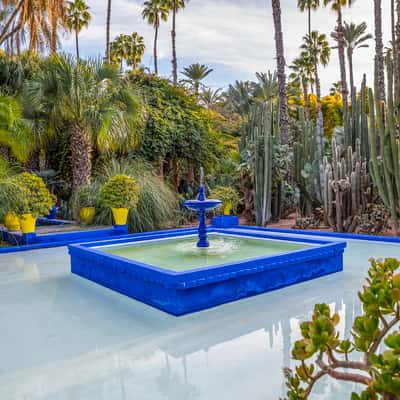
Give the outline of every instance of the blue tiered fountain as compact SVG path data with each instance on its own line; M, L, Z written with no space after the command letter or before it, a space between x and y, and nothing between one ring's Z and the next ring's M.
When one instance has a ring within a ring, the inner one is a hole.
M202 167L201 169L200 182L198 200L188 200L183 202L184 206L190 209L198 212L199 218L199 223L198 234L199 240L197 244L197 248L209 248L209 243L207 237L206 219L205 215L206 211L212 210L216 207L221 204L221 200L211 199L206 199L205 195L204 178L204 172Z

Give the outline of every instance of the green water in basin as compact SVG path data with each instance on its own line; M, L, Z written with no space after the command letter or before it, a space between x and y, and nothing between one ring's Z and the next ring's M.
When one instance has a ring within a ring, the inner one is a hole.
M262 257L304 249L311 246L298 243L266 239L261 239L245 238L236 236L214 235L209 235L210 248L204 249L196 248L197 237L183 238L135 244L113 246L97 248L99 250L109 254L118 256L178 272L184 271L196 268L207 267L253 258Z

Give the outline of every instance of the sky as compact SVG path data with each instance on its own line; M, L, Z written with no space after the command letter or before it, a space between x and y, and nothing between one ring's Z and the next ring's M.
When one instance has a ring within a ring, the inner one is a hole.
M186 8L178 13L177 20L177 50L179 71L194 62L208 65L214 70L203 83L213 88L225 87L237 80L255 80L255 72L273 71L276 67L273 23L271 5L271 0L190 0ZM142 64L153 69L153 45L154 29L141 19L142 0L112 0L111 39L121 33L137 32L145 38L146 50ZM281 0L285 55L287 66L298 55L303 36L307 31L307 15L297 10L297 0ZM85 0L91 9L92 19L89 28L82 31L80 35L81 56L88 57L104 56L105 38L106 0ZM171 21L169 20L160 27L158 51L159 57L159 75L171 78ZM344 19L349 22L359 23L363 21L367 23L369 32L373 34L374 23L373 0L357 0L352 7L344 10ZM368 83L372 85L373 73L374 41L370 40L370 48L357 50L354 57L354 64L356 84L360 84L363 73L367 74ZM322 8L312 14L312 29L330 35L336 23L335 13L328 8ZM337 50L332 50L330 65L321 69L321 80L323 93L327 94L332 84L340 79L339 72ZM390 38L390 0L382 0L384 44L388 45ZM64 37L62 41L62 49L67 52L74 52L74 37Z

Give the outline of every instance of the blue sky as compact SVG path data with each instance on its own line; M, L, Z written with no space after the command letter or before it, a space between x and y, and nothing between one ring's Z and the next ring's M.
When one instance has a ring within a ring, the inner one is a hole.
M214 69L205 82L210 87L225 87L236 80L254 79L255 71L273 70L275 66L275 52L271 0L190 0L186 9L180 12L177 19L177 47L179 62L179 70L193 62L199 62L209 65ZM145 38L146 48L143 64L152 68L153 64L152 50L153 36L153 29L141 19L142 0L113 0L111 35L113 37L120 33L131 33L135 30ZM299 12L296 6L298 0L281 0L286 59L288 66L298 54L301 40L307 29L307 15ZM92 11L92 21L90 27L80 34L81 51L82 55L95 57L104 54L105 38L105 20L106 0L86 0ZM171 52L170 35L171 24L169 20L161 26L159 42L159 64L160 74L167 77L171 75L170 56ZM344 20L358 22L366 21L370 32L373 33L373 0L357 0L351 8L345 10ZM370 40L370 48L358 50L355 56L355 76L360 82L363 72L367 74L370 84L373 76L374 41ZM329 34L335 26L335 14L329 9L322 9L312 14L313 29ZM337 50L333 50L330 65L321 71L321 76L323 91L327 92L332 82L339 80ZM383 22L385 46L390 39L390 19L389 0L383 0ZM63 50L74 52L73 37L64 37L62 41Z

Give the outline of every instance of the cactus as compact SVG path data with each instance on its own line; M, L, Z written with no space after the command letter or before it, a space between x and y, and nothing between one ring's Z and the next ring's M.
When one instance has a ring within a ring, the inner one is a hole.
M251 142L254 146L254 176L255 192L254 196L256 220L256 224L262 226L266 224L271 218L272 188L272 177L273 155L274 138L273 134L274 130L274 110L272 102L267 103L253 108L252 112L250 130L250 138Z
M351 146L354 151L357 139L359 139L361 144L361 155L362 159L369 159L368 136L368 125L367 102L367 96L366 77L364 74L360 94L360 98L358 98L356 89L353 92L351 103L351 110L344 110L344 114L343 118L344 122L344 140L343 144L344 148Z
M355 142L355 152L349 145L346 154L342 157L340 147L336 144L336 140L332 138L332 162L328 161L327 157L324 158L324 211L326 219L329 224L335 231L342 232L354 232L359 222L360 216L366 209L371 199L372 193L369 177L367 173L367 163L361 160L361 142L358 137Z
M295 142L293 146L294 154L294 166L293 177L300 191L299 206L302 215L310 216L313 210L322 203L322 189L320 172L322 168L322 157L320 154L317 137L316 127L314 123L310 121L305 121L303 108L299 108L300 136L299 141Z
M386 59L388 81L387 94L387 101L380 98L377 75L375 71L375 96L371 88L369 92L369 103L370 113L369 134L370 162L369 166L370 172L379 194L386 207L391 211L391 218L397 234L400 234L399 224L400 214L400 141L397 130L398 122L394 106L393 69L393 62L389 53Z

